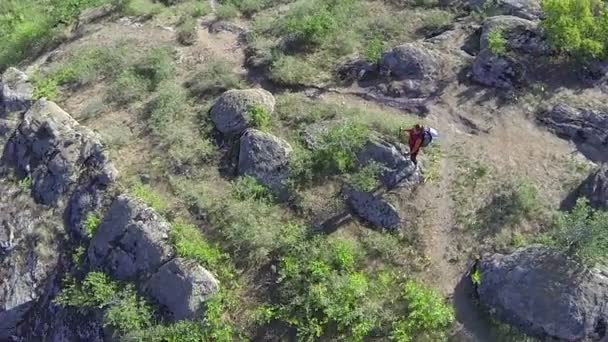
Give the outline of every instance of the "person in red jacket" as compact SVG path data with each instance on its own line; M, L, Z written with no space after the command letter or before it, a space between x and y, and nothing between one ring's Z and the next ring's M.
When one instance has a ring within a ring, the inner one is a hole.
M404 129L405 132L409 133L408 142L409 147L410 151L410 158L413 163L417 165L417 156L422 146L424 138L424 133L425 131L423 126L417 123L413 128L409 129Z

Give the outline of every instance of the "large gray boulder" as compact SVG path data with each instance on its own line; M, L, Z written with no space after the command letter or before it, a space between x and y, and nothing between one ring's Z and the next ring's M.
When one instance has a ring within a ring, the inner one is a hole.
M550 110L540 114L537 119L540 123L544 125L561 137L579 143L585 143L599 150L606 151L608 148L608 113L603 111L573 107L563 103L557 105Z
M39 299L45 296L49 284L62 275L55 273L65 249L65 231L60 217L54 217L52 212L32 200L26 190L5 179L0 179L0 236L0 340L5 341L8 337L16 332L17 325L24 319Z
M576 262L545 246L534 245L516 251L509 255L496 254L485 257L478 264L481 280L478 291L480 301L501 320L517 327L524 333L543 339L555 339L561 341L580 341L587 338L596 341L606 336L606 323L608 323L608 279L606 275L589 271Z
M170 225L152 209L125 195L121 195L114 201L100 225L89 246L88 255L91 266L95 269L100 269L119 280L133 280L144 277L155 271L163 264L172 258L174 253L169 240Z
M422 181L422 177L416 165L401 151L394 145L388 142L381 140L374 140L367 143L357 156L360 168L373 162L379 165L381 169L380 180L385 187L391 189L403 183L410 185L418 184Z
M10 66L3 74L0 81L0 118L11 112L19 112L28 110L32 103L34 89L27 75L21 71Z
M176 258L161 267L148 281L145 286L147 293L155 300L166 308L171 314L171 319L174 321L194 319L200 317L205 303L211 296L219 291L219 283L212 274L194 261Z
M589 199L591 206L598 209L608 210L608 164L603 164L591 173L582 183L578 190L578 194Z
M396 47L384 53L379 61L380 73L391 77L395 82L389 84L385 92L389 95L395 97L425 97L430 95L437 87L437 82L440 76L442 62L438 53L421 43L407 43Z
M32 191L35 200L44 205L63 206L66 195L81 181L81 176L85 176L88 182L95 182L102 186L108 185L116 179L117 175L116 169L110 164L99 136L90 130L80 125L68 114L51 101L39 100L30 108L5 150L4 159L15 166L18 172L31 178L33 184Z
M251 125L250 111L252 107L259 106L264 109L269 113L274 112L275 100L271 93L263 89L246 89L242 90L230 90L223 93L213 106L210 112L211 118L217 128L221 133L228 134L239 134Z
M523 79L523 75L524 71L522 65L512 58L505 56L496 56L486 49L481 52L474 61L472 69L472 79L480 84L507 90L512 89L517 85L521 83Z
M266 133L253 129L248 129L242 136L240 140L240 147L238 167L238 171L239 175L251 176L270 189L282 199L288 197L286 182L289 176L289 158L292 152L291 146L285 141L268 133Z
M501 32L502 36L506 41L507 48L508 52L520 53L526 55L539 56L548 55L551 51L549 44L539 28L537 23L532 21L513 16L505 16L489 17L484 23L480 40L480 47L483 51L489 47L489 37L492 32L496 31Z
M355 214L375 227L381 229L385 229L391 231L397 231L401 226L401 218L399 212L394 206L379 195L371 193L359 191L355 189L349 189L347 193L347 203Z
M490 12L495 15L499 14L515 16L530 20L537 20L543 15L541 4L541 0L467 0L470 8L474 10Z

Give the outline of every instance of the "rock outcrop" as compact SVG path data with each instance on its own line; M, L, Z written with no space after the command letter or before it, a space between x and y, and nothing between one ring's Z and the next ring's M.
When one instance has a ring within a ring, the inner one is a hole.
M495 14L511 15L530 20L538 20L543 14L540 0L467 0L470 8L474 10L483 11L488 11Z
M223 93L213 106L210 112L211 118L214 123L216 128L223 134L240 134L251 125L250 110L255 106L259 106L269 113L274 112L275 100L271 93L263 89L246 89L242 90L230 90Z
M358 161L360 166L364 166L374 162L380 165L381 169L380 180L385 187L391 189L403 183L407 185L414 185L422 182L422 177L416 165L402 152L397 149L395 145L381 140L375 140L367 143L358 155Z
M33 99L33 93L34 89L26 74L19 70L11 67L6 70L2 76L0 82L0 120L8 113L13 112L19 112L28 110L32 103Z
M396 47L382 55L379 64L381 74L389 76L396 82L390 84L386 91L393 97L424 97L429 95L436 90L441 70L441 61L438 53L419 43L408 43Z
M483 50L489 48L489 37L491 33L497 31L501 33L506 42L506 47L509 52L519 53L528 56L541 56L550 54L551 50L544 36L539 28L537 23L532 21L512 16L497 16L486 19L484 23L480 40L480 48Z
M516 61L513 58L504 56L497 56L493 54L488 50L483 50L477 57L472 68L472 79L477 82L483 85L504 89L512 89L518 84L520 84L523 78L523 67Z
M4 160L14 164L19 174L32 178L32 193L36 201L42 204L62 207L66 196L81 180L81 176L86 176L88 181L95 182L102 186L106 186L115 180L117 173L115 169L108 161L102 145L99 136L90 130L81 126L70 116L55 104L45 100L39 100L29 110L5 149ZM94 179L89 179L92 174Z
M547 247L534 245L507 255L496 254L483 258L477 266L481 276L481 281L478 287L479 300L501 320L517 327L524 333L543 339L554 339L562 341L580 341L585 339L598 340L607 336L606 325L608 321L608 279L606 275L590 271L574 261Z
M219 291L219 284L213 275L195 262L179 258L176 258L161 267L148 281L145 286L146 292L154 299L168 310L171 314L171 319L175 321L187 319L194 319L200 316L206 302L211 296Z
M240 140L240 147L238 167L238 171L239 175L244 175L251 176L270 189L281 199L286 199L288 196L286 180L289 176L289 158L293 148L285 141L270 134L253 129L248 129L242 136Z
M379 195L376 195L372 193L364 192L353 189L349 189L347 193L347 202L353 211L353 212L376 228L385 229L391 231L397 231L401 226L401 218L398 211L394 206Z
M97 232L91 241L88 253L90 263L93 268L100 269L115 278L121 280L135 280L150 274L157 270L160 266L171 259L174 253L169 240L170 226L154 210L127 196L121 195L113 203L100 225Z
M561 137L575 142L587 144L599 150L604 151L608 148L608 113L602 111L572 107L566 104L557 104L554 108L539 115L537 120Z
M599 209L608 210L608 164L602 164L599 168L593 171L588 178L584 180L578 190L578 195L588 198L592 207Z

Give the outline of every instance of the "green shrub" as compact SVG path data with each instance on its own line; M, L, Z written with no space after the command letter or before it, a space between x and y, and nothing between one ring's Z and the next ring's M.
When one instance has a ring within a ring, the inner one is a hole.
M255 200L267 202L273 202L274 197L267 187L261 184L254 178L250 176L244 176L238 178L232 185L232 194L236 199L241 200Z
M132 285L128 285L122 289L106 311L104 317L104 325L111 327L123 335L129 332L144 329L152 325L153 312L149 304L143 299L138 296Z
M26 177L18 181L18 187L20 188L21 192L29 192L31 189L32 185L32 181L31 177Z
M474 285L480 285L481 283L481 274L479 270L480 269L474 269L476 270L472 273L471 274L471 280Z
M495 55L500 56L504 55L507 51L507 41L504 37L502 31L498 30L494 30L489 33L488 38L488 47L490 51Z
M359 191L366 192L372 192L380 185L378 177L381 175L382 169L380 164L372 162L351 175L349 177L350 184Z
M45 98L52 101L56 99L59 93L59 87L56 80L49 78L45 78L37 75L31 80L34 86L34 90L33 95L34 99L38 99Z
M560 213L557 218L554 229L551 235L556 246L560 249L587 264L593 266L597 263L606 263L608 260L608 245L608 212L594 209L589 206L589 202L586 198L582 198L577 201L576 205L570 212L564 213Z
M85 233L88 238L92 238L94 236L98 229L101 223L101 218L99 214L95 213L89 213L86 218L84 224L84 229Z
M167 204L162 196L153 190L149 185L141 184L137 184L132 188L132 192L135 197L158 212L162 214L167 210Z
M608 36L608 12L605 3L601 1L589 0L546 0L542 2L545 16L541 24L549 39L553 47L557 50L577 58L587 59L592 58L602 58L606 57L606 44Z
M365 50L365 56L367 60L371 63L377 63L380 59L382 55L384 48L384 42L380 39L376 37L375 37L371 39L370 39Z
M136 331L132 331L126 336L125 341L158 342L196 342L205 341L204 337L203 324L197 321L180 321L170 325L155 325L148 329Z
M324 6L321 2L317 2L317 6L313 7L307 7L301 6L290 14L287 18L285 25L285 32L296 37L301 43L306 45L317 46L324 42L332 32L338 28L334 14L328 8L328 6Z
M211 13L211 9L210 5L206 2L195 2L192 6L190 10L190 14L193 18L197 18L205 16L210 13Z
M187 46L193 45L197 40L197 34L196 21L191 17L181 18L179 26L177 28L177 39L180 44Z
M216 15L218 19L223 20L228 20L234 18L238 16L238 8L231 3L226 4L222 5L217 9Z
M446 304L442 298L434 291L420 284L413 281L409 281L405 284L403 297L407 304L407 313L406 318L395 323L392 336L393 340L401 342L417 341L422 340L434 341L446 339L448 330L451 326L454 320L454 313L452 308Z
M73 279L67 279L61 292L55 299L56 303L63 306L69 306L83 308L103 308L109 305L116 297L119 290L118 284L112 281L106 274L97 272L90 272L80 284Z
M319 79L323 79L323 71L319 70L318 66L295 56L286 55L279 53L277 53L270 68L270 78L277 83L285 85L305 85L316 84Z
M184 115L187 109L187 96L183 89L178 85L169 82L163 84L157 96L152 101L149 107L149 113L148 122L153 132L159 136L164 137L170 134L172 128L182 120L184 120Z
M263 107L258 105L253 105L249 110L249 115L251 120L252 126L262 131L269 131L271 126L271 116L269 112Z
M188 81L186 85L193 96L203 99L213 97L231 89L236 89L244 87L241 77L234 70L234 66L225 61L219 60L215 60L205 65L203 69L197 73L195 77Z
M121 12L123 15L148 19L153 17L163 12L164 7L161 3L152 2L148 0L122 0L125 1L121 7Z
M84 246L81 245L76 248L72 254L72 263L78 267L82 267L86 250Z
M332 170L336 170L342 173L348 172L353 170L356 164L357 155L364 146L370 137L370 131L363 125L355 123L351 123L333 128L321 137L319 145L313 152L313 161L316 168L322 172L326 172Z
M124 71L112 85L108 92L108 100L122 106L127 105L133 102L142 100L148 93L148 89L150 88L150 82L144 78L131 71Z
M150 90L155 90L160 83L170 78L175 73L175 66L173 62L173 53L167 48L157 48L150 51L135 65L134 70L136 74L150 81Z

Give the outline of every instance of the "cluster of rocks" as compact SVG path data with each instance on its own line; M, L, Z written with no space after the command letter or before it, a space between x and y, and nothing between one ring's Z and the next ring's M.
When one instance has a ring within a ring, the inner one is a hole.
M16 337L31 340L42 338L53 340L81 340L100 341L105 338L100 314L75 314L72 309L56 306L52 300L61 288L63 275L70 271L72 239L84 239L83 224L89 214L103 212L109 207L89 245L86 269L106 272L115 279L134 282L140 291L166 310L168 320L192 319L198 317L208 298L219 290L219 283L211 273L196 263L176 257L169 239L170 225L151 208L125 195L117 195L114 186L118 175L116 170L109 161L100 137L94 132L80 125L68 114L52 102L42 99L34 102L32 94L33 89L24 73L11 68L2 76L0 99L0 141L4 152L0 161L0 199L0 275L3 280L0 286L0 340ZM21 186L13 179L21 179Z
M274 110L275 100L270 92L260 89L246 89L244 90L231 90L222 94L210 111L210 115L218 131L226 135L239 135L239 153L237 173L241 176L250 176L269 189L281 200L288 200L290 196L287 184L290 174L290 158L293 149L288 142L271 134L254 129L250 112L253 106L260 106L270 113ZM373 162L381 167L380 180L385 188L392 189L398 186L419 184L421 180L420 172L403 151L403 148L381 139L372 138L363 148L357 156L359 167L363 167ZM400 228L401 218L398 210L380 195L347 189L347 202L355 213L374 226L385 229L396 230ZM303 131L303 140L311 150L319 148L320 139L331 130L344 122L338 121L328 121L310 125ZM407 70L396 62L390 62L395 66L397 74L405 77L417 72ZM426 67L421 65L418 71L431 76L432 70L426 71Z
M509 255L496 254L487 256L481 259L477 266L481 281L477 287L480 302L501 320L519 328L524 333L545 340L574 341L590 340L599 341L608 336L608 275L599 271L591 271L575 261L548 247L540 245L533 245L516 251Z

